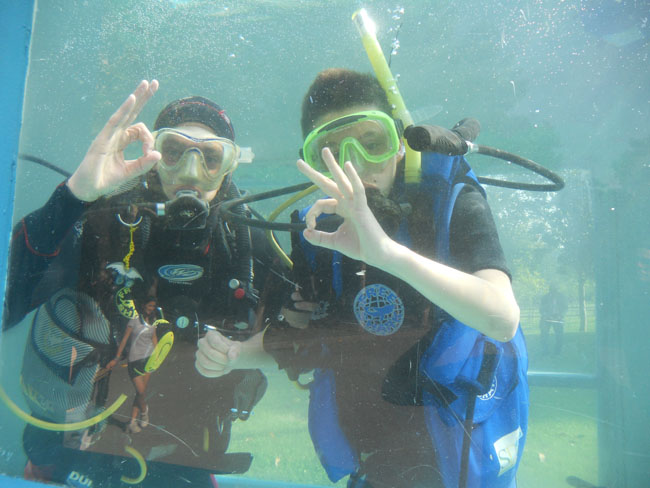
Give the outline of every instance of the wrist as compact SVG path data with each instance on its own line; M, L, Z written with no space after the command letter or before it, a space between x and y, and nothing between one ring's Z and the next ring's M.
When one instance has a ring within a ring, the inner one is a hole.
M76 179L76 173L66 180L66 186L72 195L77 199L85 203L89 203L94 201L98 198L84 194L80 189Z
M401 251L402 246L387 235L385 233L382 238L377 240L373 245L375 249L372 255L367 258L369 259L363 259L368 265L390 272L391 263L395 260L395 258Z
M407 256L413 252L410 249L389 238L387 243L382 243L381 247L382 251L381 253L384 257L380 263L372 265L394 275L400 277Z

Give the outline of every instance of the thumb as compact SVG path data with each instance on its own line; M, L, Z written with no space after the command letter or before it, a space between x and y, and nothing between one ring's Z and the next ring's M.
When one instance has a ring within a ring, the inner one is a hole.
M240 356L241 352L241 347L242 347L240 342L234 342L230 347L227 353L227 356L230 362L235 361Z

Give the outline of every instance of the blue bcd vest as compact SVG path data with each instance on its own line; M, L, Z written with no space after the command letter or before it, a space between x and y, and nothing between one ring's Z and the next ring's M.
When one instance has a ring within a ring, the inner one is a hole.
M504 343L496 341L461 323L438 309L441 324L419 364L420 372L429 379L430 387L422 393L425 415L436 458L436 463L446 488L458 488L461 468L461 453L465 432L464 425L468 402L472 396L476 396L466 486L480 488L512 488L516 486L515 476L525 443L528 419L527 351L520 326L513 340ZM349 443L339 424L334 371L327 369L315 370L310 392L309 431L318 456L330 479L334 482L360 469L359 455ZM443 155L435 153L422 153L422 177L417 189L430 192L433 202L432 207L435 225L435 260L444 263L449 263L449 228L455 201L465 184L472 184L485 194L464 157ZM477 379L483 360L486 341L494 345L496 368L487 389L478 384ZM333 263L334 273L333 286L336 291L341 288L340 255L334 252ZM411 241L404 222L396 239L407 244ZM411 190L402 183L401 192ZM306 249L309 258L313 251Z

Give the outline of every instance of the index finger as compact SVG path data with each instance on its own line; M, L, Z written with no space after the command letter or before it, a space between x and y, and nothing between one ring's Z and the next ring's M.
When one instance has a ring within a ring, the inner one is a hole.
M353 165L350 161L347 161L344 166L344 171L347 176L352 188L353 194L357 196L362 202L366 202L366 196L364 184Z
M297 162L298 170L308 178L316 185L327 195L334 198L343 196L340 193L336 184L332 179L313 169L304 160L300 159Z
M326 146L322 151L322 157L326 164L331 174L333 179L342 195L349 199L352 195L353 189L347 176L339 165L330 149Z

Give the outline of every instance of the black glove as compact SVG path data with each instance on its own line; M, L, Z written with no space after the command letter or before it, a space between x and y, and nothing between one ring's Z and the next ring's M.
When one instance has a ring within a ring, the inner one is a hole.
M468 146L466 141L471 141L475 139L480 131L480 124L476 119L470 118L465 118L456 124L453 129L449 130L439 126L424 125L420 126L410 126L405 129L404 134L408 144L413 150L420 152L434 152L449 155L465 155L468 151Z

